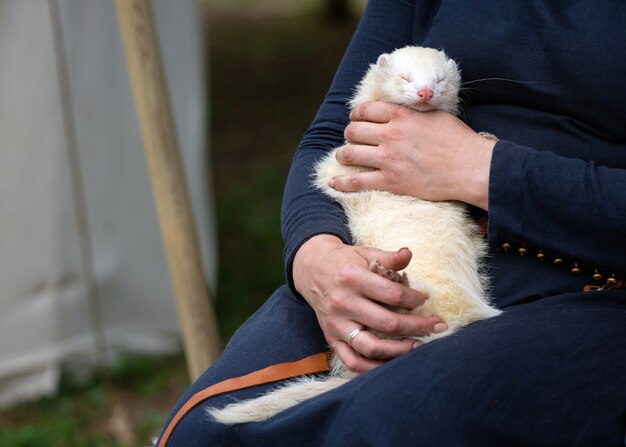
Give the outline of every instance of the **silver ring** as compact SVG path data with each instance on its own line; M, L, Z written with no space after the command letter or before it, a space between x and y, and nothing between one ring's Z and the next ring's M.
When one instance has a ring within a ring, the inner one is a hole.
M352 348L352 343L354 338L361 332L364 330L361 328L356 328L350 332L348 336L347 342Z

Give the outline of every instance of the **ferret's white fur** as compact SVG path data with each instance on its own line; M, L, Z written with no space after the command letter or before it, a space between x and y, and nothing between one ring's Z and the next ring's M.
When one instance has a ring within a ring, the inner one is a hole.
M335 149L316 165L314 185L341 204L347 216L351 232L356 245L394 251L402 247L409 247L413 254L411 262L405 270L411 287L426 292L429 297L423 305L410 312L422 316L439 316L447 323L448 329L442 333L417 338L424 343L449 335L472 322L500 315L500 310L490 306L486 291L488 282L481 269L486 250L486 244L477 225L468 217L466 207L456 202L432 202L382 191L340 192L328 187L329 180L335 176L360 172L366 168L340 165L335 158ZM378 100L400 104L422 111L437 109L457 113L460 74L456 63L441 51L422 47L405 47L390 54L381 55L376 64L371 65L350 104L353 109L365 102ZM338 356L334 354L331 373L328 378L314 379L309 378L299 379L255 399L229 405L222 409L208 408L208 413L215 420L226 425L265 420L281 411L317 395L335 388L356 376L344 366ZM426 86L433 91L433 98L427 103L419 101L417 91Z
M292 382L288 385L270 392L257 398L230 405L220 409L208 409L210 416L219 422L226 424L233 424L262 421L290 407L344 384L351 379L337 376L329 376L324 378L318 378L305 377Z

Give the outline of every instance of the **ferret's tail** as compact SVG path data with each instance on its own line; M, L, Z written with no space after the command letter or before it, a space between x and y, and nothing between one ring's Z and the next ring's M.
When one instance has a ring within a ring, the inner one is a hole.
M302 378L283 387L269 392L257 398L228 405L222 409L214 408L207 408L206 411L210 418L220 423L228 425L262 421L270 418L278 413L295 405L346 383L349 379L333 376L325 378Z

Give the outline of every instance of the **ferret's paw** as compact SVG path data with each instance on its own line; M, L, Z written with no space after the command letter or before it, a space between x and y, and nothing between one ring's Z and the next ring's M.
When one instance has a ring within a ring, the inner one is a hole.
M314 185L331 196L340 195L343 193L334 190L328 186L329 182L332 178L337 176L353 174L360 171L358 167L350 166L345 166L341 164L335 159L336 148L333 151L327 154L320 160L316 164L314 168Z
M379 263L377 259L373 259L369 265L369 270L383 277L392 281L400 283L407 286L409 285L409 281L407 276L405 272L401 273L394 270L385 268Z

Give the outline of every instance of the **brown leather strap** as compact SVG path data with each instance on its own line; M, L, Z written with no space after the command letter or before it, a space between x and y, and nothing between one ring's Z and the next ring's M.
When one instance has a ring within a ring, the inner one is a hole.
M214 396L237 390L248 388L257 385L269 383L308 374L312 374L330 371L329 359L331 354L328 352L323 352L305 358L295 362L289 362L272 365L260 370L255 371L246 375L225 380L209 387L193 395L179 410L172 419L166 428L157 447L165 447L177 425L188 412L207 399Z

